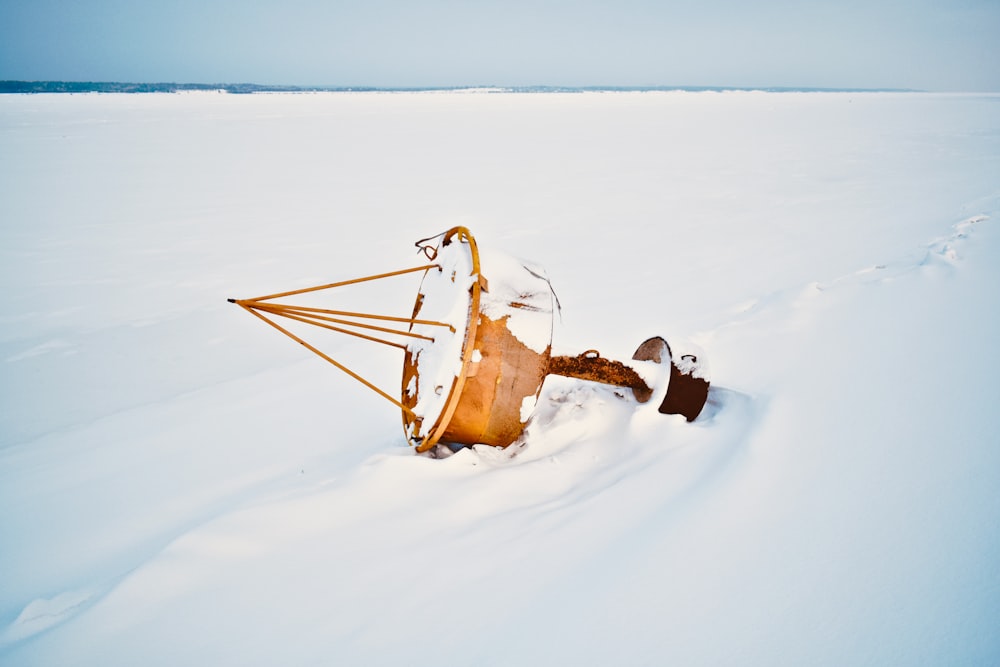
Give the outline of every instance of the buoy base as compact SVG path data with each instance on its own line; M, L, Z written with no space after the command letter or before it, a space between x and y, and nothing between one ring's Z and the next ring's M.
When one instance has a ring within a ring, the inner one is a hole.
M698 417L707 401L710 383L707 377L707 370L696 354L684 354L675 359L667 342L662 337L653 337L643 342L633 356L633 360L653 361L660 364L666 356L670 361L671 366L669 381L666 394L657 411L663 414L682 414L690 423Z

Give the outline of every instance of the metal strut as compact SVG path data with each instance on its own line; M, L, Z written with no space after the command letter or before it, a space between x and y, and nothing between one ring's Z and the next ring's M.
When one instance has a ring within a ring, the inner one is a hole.
M310 307L276 303L271 300L287 297L439 268L438 264L429 264L401 270L247 299L226 299L252 314L344 372L381 396L414 418L412 410L365 378L343 365L265 315L278 316L404 350L407 345L391 340L344 328L348 327L397 336L433 341L431 337L405 329L399 329L348 319L367 320L405 324L411 329L415 325L444 327L455 333L455 327L447 323L430 320Z

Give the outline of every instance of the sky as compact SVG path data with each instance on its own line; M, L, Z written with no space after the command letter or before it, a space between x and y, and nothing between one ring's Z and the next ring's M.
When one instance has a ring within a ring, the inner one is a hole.
M1000 91L1000 0L844 0L813 2L786 0L381 0L161 0L155 3L130 0L0 0L0 80L122 81L400 87L481 85L818 87L839 88L900 88L939 91Z

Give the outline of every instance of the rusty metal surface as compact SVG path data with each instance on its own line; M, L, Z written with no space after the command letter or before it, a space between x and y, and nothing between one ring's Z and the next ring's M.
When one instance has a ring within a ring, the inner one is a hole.
M632 389L637 401L643 403L649 400L653 391L636 371L623 363L601 357L594 351L589 351L575 357L565 356L554 356L549 359L548 373L568 377L608 384Z
M528 348L509 331L505 317L495 320L481 314L476 332L477 360L469 368L460 400L440 441L465 444L484 444L505 447L514 442L522 433L524 426L521 410L525 398L538 395L544 377L549 349L541 353Z
M435 415L417 415L414 411L419 402L421 391L438 391L437 387L420 387L420 355L412 353L409 347L405 348L403 369L400 406L402 410L404 432L409 442L415 446L418 452L428 451L439 441L452 419L461 399L473 356L481 294L488 284L480 272L480 259L476 240L465 227L455 227L442 234L417 242L417 246L432 260L437 259L439 250L457 240L468 253L471 264L471 275L476 278L467 292L458 298L467 299L469 318L464 332L460 364L449 389L442 411ZM414 322L425 304L426 296L422 283L416 298L412 318ZM441 238L439 247L427 246L426 241ZM416 379L415 390L410 392L410 379ZM435 264L430 268L441 268Z
M456 227L415 244L433 262L441 249L456 241L469 253L473 281L455 297L467 303L464 331L447 322L418 318L426 298L422 281L410 318L273 302L274 299L423 271L425 282L431 269L442 269L437 263L245 300L229 299L350 375L402 409L403 432L420 453L429 450L438 442L468 445L481 443L505 448L519 438L546 376L552 374L631 389L638 403L649 402L656 391L660 413L681 414L693 422L705 405L709 389L706 366L693 355L683 355L675 359L667 342L658 336L642 342L629 364L601 357L595 349L576 356L551 356L551 330L546 348L537 340L529 347L512 333L508 325L534 313L547 316L550 331L552 308L539 302L540 295L559 304L547 278L520 263L532 278L527 285L502 272L497 294L490 294L487 279L482 273L476 241L465 227ZM404 353L400 401L268 318L270 314L401 349ZM437 336L413 327L447 327L453 336L461 335L461 354L454 359L456 366L446 395L444 386L427 388L421 385L420 348L413 339L433 344ZM430 391L442 397L438 405L416 412L420 393ZM375 334L387 334L409 339L409 344L381 338ZM480 306L483 293L490 299L490 308ZM408 325L407 329L392 328L392 323Z
M710 384L707 379L695 376L695 370L702 370L697 358L694 354L681 355L683 366L687 371L682 371L674 359L669 344L661 337L653 337L643 342L633 355L632 359L654 361L658 364L668 360L670 364L670 375L666 393L658 411L663 414L681 414L690 422L697 418L706 403Z
M661 363L665 360L670 360L671 356L670 348L666 340L661 337L652 337L643 342L632 356L632 360L652 361L656 363Z
M682 372L675 363L671 362L671 374L667 393L658 411L663 414L679 414L684 416L688 422L694 421L701 412L707 400L710 385L707 380ZM697 364L697 357L693 360Z

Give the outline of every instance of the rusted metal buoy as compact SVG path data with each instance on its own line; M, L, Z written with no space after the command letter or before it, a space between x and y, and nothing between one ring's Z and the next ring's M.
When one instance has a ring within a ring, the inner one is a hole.
M556 300L547 278L539 268L502 254L481 253L473 236L465 227L455 227L440 235L416 243L431 264L380 275L245 300L232 300L387 398L401 409L406 440L422 453L440 443L452 447L482 444L505 447L519 439L540 395L543 382L551 374L628 388L638 403L654 401L660 413L681 415L693 422L707 401L709 382L705 361L690 353L675 359L667 342L658 336L644 341L627 363L604 358L594 349L575 356L552 355L552 329ZM400 400L396 399L270 319L267 315L277 315L401 348L404 356ZM279 304L279 298L414 272L424 272L411 316L406 318ZM360 332L357 328L398 337L406 342L395 342ZM373 320L405 325L405 330L372 324Z

